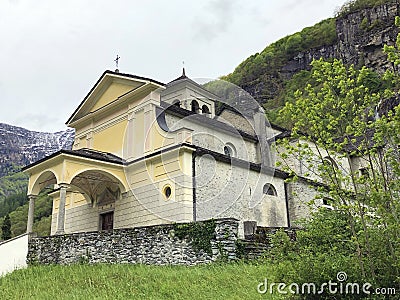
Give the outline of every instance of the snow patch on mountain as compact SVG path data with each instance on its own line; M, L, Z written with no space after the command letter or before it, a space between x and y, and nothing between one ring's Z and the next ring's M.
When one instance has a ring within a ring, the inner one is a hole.
M4 170L8 169L7 166L24 166L32 163L62 149L71 149L74 139L74 130L70 129L53 133L32 131L23 128L2 123L0 123L0 177L6 175Z

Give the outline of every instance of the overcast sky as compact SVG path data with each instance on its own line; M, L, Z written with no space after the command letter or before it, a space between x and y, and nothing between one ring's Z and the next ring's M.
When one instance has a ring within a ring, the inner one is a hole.
M32 130L53 132L66 129L64 124L103 72L107 69L115 70L114 60L117 54L121 57L119 67L121 72L144 76L166 83L181 75L182 61L185 62L186 74L193 78L215 78L232 72L237 65L250 55L261 51L270 43L334 15L335 10L343 4L345 0L251 0L247 1L227 0L188 1L178 0L159 1L115 0L0 0L0 104L0 122L23 127Z

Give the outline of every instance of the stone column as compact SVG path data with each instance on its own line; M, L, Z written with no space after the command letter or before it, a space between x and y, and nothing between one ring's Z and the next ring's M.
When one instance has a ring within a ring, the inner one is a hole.
M27 232L28 234L32 233L34 217L34 209L35 201L37 197L37 195L28 195L29 203L28 213L27 228Z
M57 227L56 235L64 234L65 233L64 229L65 217L65 213L66 195L66 191L68 187L68 185L66 184L61 184L59 185L60 189L60 197L58 214Z

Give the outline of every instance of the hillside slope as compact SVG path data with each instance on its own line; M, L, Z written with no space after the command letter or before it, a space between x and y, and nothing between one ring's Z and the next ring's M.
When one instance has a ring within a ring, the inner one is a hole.
M395 16L400 14L400 7L395 0L357 0L348 2L338 13L337 17L322 21L315 25L292 35L283 38L265 48L262 52L254 54L245 60L230 74L222 78L240 86L251 94L256 100L267 108L267 112L272 122L276 121L274 111L283 105L282 101L276 101L285 91L288 81L296 74L303 70L309 70L311 61L318 58L331 59L335 58L340 59L345 63L360 66L365 65L379 73L392 66L388 64L382 49L385 44L394 44L399 29L394 24Z

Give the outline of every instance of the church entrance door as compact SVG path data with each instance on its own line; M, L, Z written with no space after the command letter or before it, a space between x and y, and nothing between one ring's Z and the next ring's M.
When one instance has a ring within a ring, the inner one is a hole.
M112 230L113 228L113 220L114 212L109 212L100 215L101 217L101 230Z

